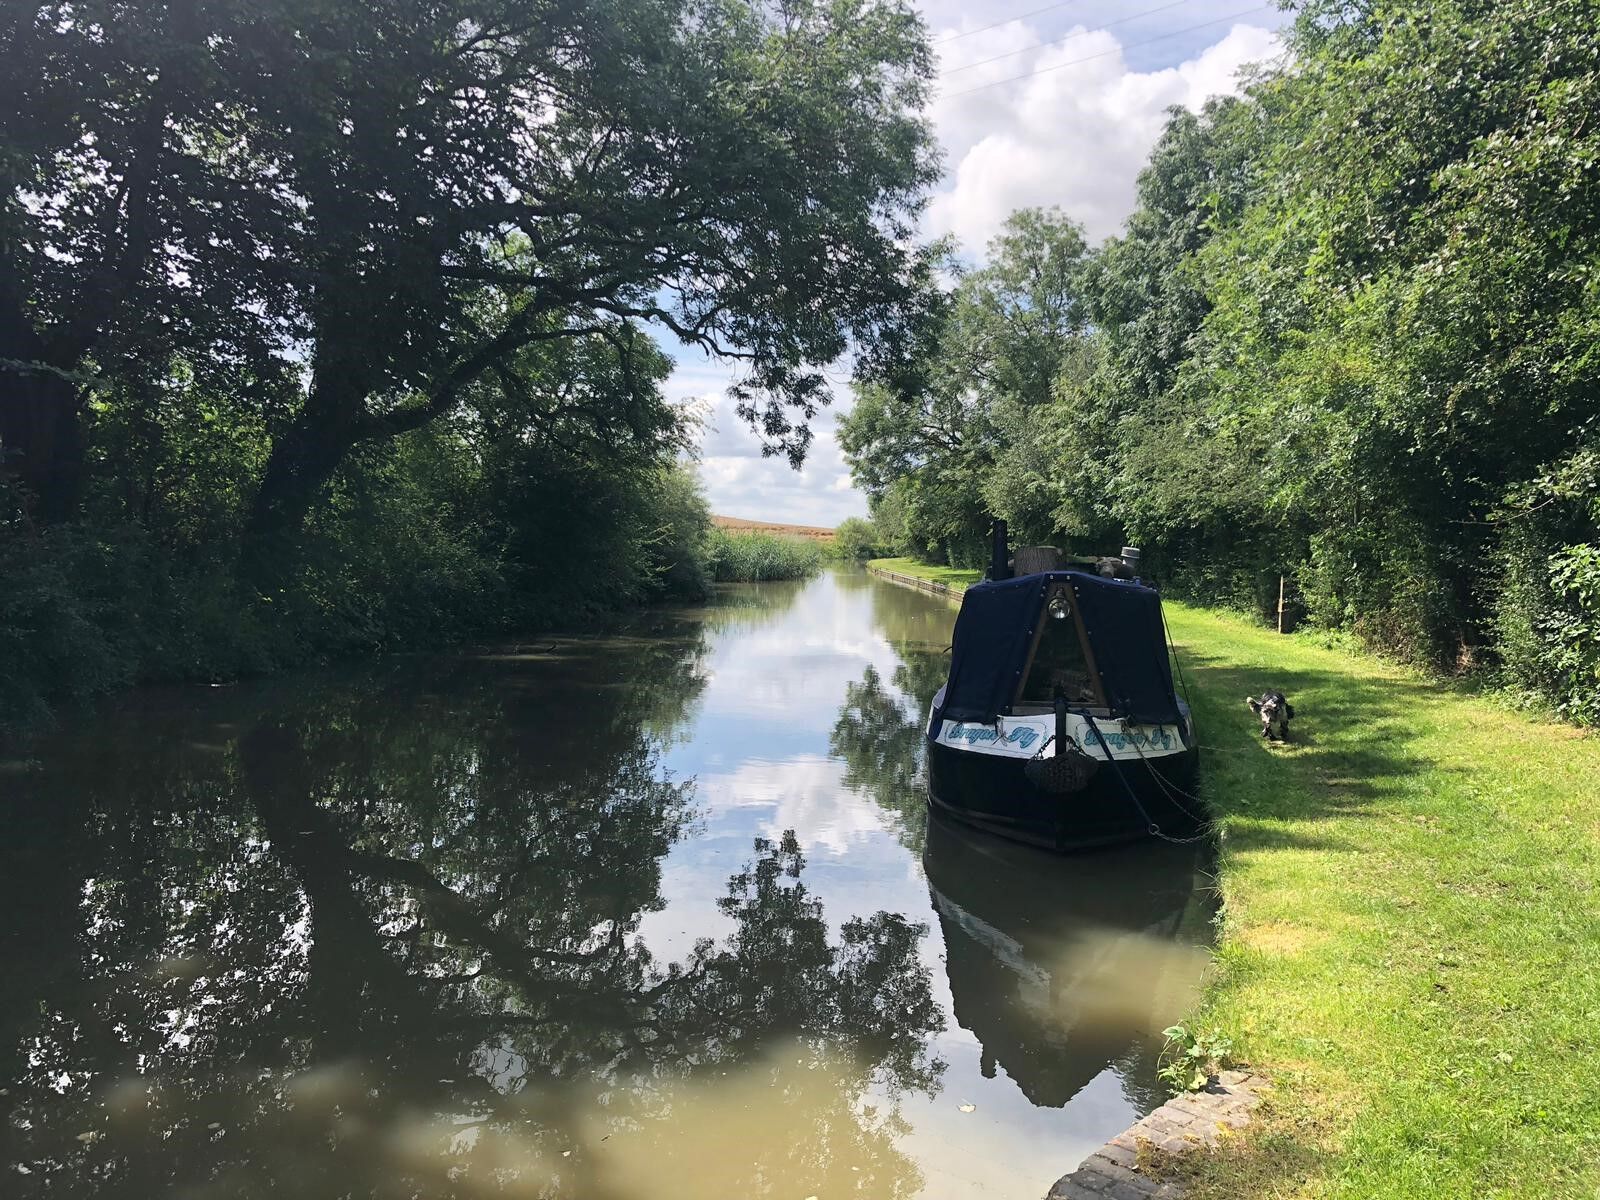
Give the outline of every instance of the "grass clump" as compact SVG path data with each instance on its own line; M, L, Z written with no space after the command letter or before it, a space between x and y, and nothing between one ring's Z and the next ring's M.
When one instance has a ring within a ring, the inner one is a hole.
M1273 1077L1273 1112L1236 1145L1203 1158L1193 1196L1593 1198L1600 1183L1600 890L1600 740L1568 726L1528 719L1456 685L1428 680L1393 663L1262 630L1241 619L1169 603L1168 615L1189 680L1202 747L1204 787L1220 826L1221 938L1213 983L1194 1023L1231 1042L1234 1056ZM1264 744L1242 700L1268 687L1284 689L1298 711L1288 745Z
M1168 1085L1174 1095L1203 1088L1221 1071L1228 1061L1232 1048L1230 1039L1208 1032L1201 1032L1180 1024L1165 1029L1162 1034L1167 1040L1158 1074Z
M807 578L817 573L823 565L824 552L812 541L761 532L746 532L715 528L710 533L707 562L708 573L717 582L756 582Z

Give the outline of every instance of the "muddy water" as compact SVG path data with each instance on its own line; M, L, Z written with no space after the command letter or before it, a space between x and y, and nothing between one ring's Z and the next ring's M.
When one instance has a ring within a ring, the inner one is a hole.
M732 589L701 610L649 614L602 638L558 639L238 687L149 692L0 761L0 1106L6 1113L0 1194L21 1197L571 1197L619 1199L1041 1196L1054 1178L1157 1102L1157 1031L1185 1009L1199 980L1209 915L1196 854L1164 845L1060 859L928 821L920 787L920 716L942 675L953 610L936 600L846 572L805 583Z

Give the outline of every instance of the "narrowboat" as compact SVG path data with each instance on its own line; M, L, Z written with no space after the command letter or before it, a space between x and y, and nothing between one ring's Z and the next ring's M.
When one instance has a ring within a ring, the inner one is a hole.
M1188 838L1202 830L1206 819L1195 794L1198 752L1191 713L1174 688L1160 594L1137 577L1138 550L1127 547L1119 558L1067 561L1048 548L1020 548L1014 561L1007 548L1003 523L996 521L994 557L985 581L967 588L955 623L948 680L933 698L926 732L929 802L936 809L999 834L1064 852L1145 838Z

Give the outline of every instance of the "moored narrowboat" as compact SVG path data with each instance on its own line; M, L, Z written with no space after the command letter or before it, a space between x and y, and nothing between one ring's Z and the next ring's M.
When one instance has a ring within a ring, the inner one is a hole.
M1204 825L1204 815L1195 794L1198 753L1191 714L1174 687L1159 593L1136 577L1138 551L1127 548L1121 558L1059 563L1018 576L1005 548L1003 523L997 522L995 560L985 581L967 588L955 626L949 679L934 697L927 726L929 799L933 807L997 833L1058 850L1086 848L1148 837L1190 837Z

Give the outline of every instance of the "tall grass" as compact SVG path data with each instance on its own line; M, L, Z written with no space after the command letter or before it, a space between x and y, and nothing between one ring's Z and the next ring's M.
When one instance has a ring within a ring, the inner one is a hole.
M736 532L716 527L712 532L708 546L708 570L714 580L721 582L743 582L797 579L809 577L821 569L824 556L820 547L811 541L759 532Z

